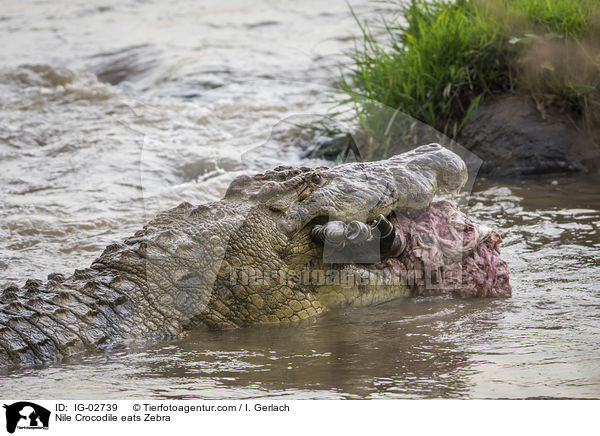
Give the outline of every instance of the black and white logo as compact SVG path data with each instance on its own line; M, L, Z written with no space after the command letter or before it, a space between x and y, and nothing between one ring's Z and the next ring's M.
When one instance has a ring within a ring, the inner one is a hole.
M45 408L34 403L22 401L3 406L6 410L6 430L10 433L14 433L16 429L48 429L51 412Z

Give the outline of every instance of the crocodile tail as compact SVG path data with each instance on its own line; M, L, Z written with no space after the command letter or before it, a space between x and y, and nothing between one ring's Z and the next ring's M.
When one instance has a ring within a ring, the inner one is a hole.
M122 325L131 304L127 296L119 293L102 282L97 280L97 274L89 270L83 270L66 279L59 274L51 274L46 283L39 280L28 280L23 287L9 286L0 293L0 365L5 368L15 365L36 365L59 361L79 353L87 348L97 348L119 340Z

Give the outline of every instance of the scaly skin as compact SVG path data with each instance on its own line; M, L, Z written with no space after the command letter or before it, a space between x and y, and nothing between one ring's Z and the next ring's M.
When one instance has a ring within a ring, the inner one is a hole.
M323 242L310 236L315 225L335 220L370 222L381 214L388 216L395 210L417 210L427 208L438 191L458 191L467 178L465 163L457 156L439 145L428 145L381 162L344 164L333 168L281 168L251 177L243 176L234 179L222 201L195 206L185 203L160 214L140 231L122 243L110 245L87 269L77 271L69 278L51 274L46 282L29 279L22 288L8 287L0 297L0 361L4 366L41 364L63 359L87 349L102 348L133 339L182 336L193 328L232 328L261 323L287 324L317 315L335 306L372 304L411 295L411 284L398 282L398 275L385 259L370 265L349 262L344 265L325 263ZM342 277L342 282L322 279L332 273Z

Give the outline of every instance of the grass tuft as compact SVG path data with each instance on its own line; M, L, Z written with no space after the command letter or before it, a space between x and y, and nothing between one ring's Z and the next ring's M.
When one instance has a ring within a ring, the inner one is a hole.
M341 85L347 96L347 101L354 104L363 129L386 129L377 121L377 110L367 101L372 100L405 113L452 137L456 136L481 99L491 95L512 91L530 95L538 102L566 107L584 114L599 113L600 75L600 2L596 0L412 0L390 4L398 18L384 24L388 37L382 42L375 40L370 29L355 16L364 36L351 54L352 69L342 77Z

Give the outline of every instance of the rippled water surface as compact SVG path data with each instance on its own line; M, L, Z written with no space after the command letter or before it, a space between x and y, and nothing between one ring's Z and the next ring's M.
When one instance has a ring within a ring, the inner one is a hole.
M358 32L345 2L283 2L151 1L105 2L95 7L86 2L7 2L0 4L0 34L4 41L0 57L0 286L88 265L109 244L133 233L156 212L185 200L196 203L219 198L235 175L278 161L306 162L293 144L293 128L271 129L292 116L326 112L328 92L338 74L339 54L351 47ZM504 300L472 300L445 298L415 298L362 309L340 310L290 328L250 328L237 331L195 334L185 340L160 342L119 349L55 366L17 371L0 377L0 389L6 397L107 398L197 398L552 397L600 398L600 193L595 178L518 182L479 182L464 211L500 231L504 238L503 253L511 268L514 297ZM360 17L373 16L376 6L363 1L351 2ZM244 154L256 146L261 153Z

